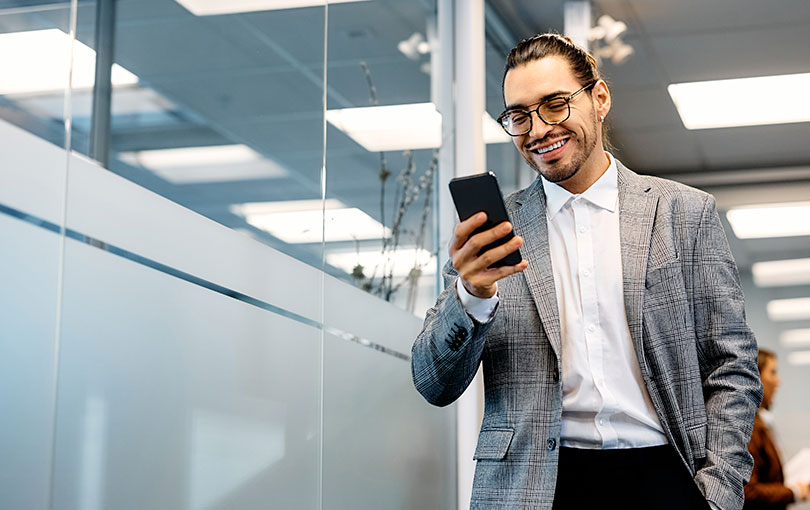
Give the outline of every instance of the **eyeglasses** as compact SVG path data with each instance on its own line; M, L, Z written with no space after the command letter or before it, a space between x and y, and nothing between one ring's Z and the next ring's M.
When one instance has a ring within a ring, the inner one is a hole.
M593 87L598 82L593 82L587 85L567 96L554 97L538 103L533 109L512 109L504 111L497 119L499 123L508 134L514 137L523 135L530 132L532 128L532 121L531 112L535 112L540 119L547 125L557 125L567 120L570 116L570 101L574 99L580 93Z

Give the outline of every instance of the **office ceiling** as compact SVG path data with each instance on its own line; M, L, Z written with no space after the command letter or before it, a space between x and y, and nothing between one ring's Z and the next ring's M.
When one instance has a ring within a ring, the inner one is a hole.
M110 169L231 227L248 229L268 243L315 264L320 255L319 246L290 246L253 228L229 209L235 203L319 198L323 140L322 88L324 53L324 8L311 8L204 17L195 16L173 0L118 0L114 60L139 77L141 85L157 92L175 107L161 116L117 116L113 118L113 153L196 145L245 144L289 170L287 177L244 181L174 184L146 169L114 159ZM638 172L673 177L717 192L721 208L731 204L723 200L779 201L788 194L795 200L810 200L810 123L693 131L685 130L665 87L673 82L810 72L810 4L805 0L782 0L777 4L755 0L593 0L594 18L605 13L628 24L624 39L635 51L624 65L602 64L613 94L614 105L609 120L617 156ZM422 69L430 56L407 58L396 46L416 32L424 34L432 0L377 0L329 6L327 102L328 109L370 105L371 95L361 61L369 68L379 105L430 101L430 76ZM504 52L521 38L549 29L563 32L563 1L487 0L487 109L495 117L501 109L500 82ZM380 159L330 125L327 129L327 194L380 219ZM0 2L0 32L68 26L69 3L26 0L4 0ZM743 271L755 261L810 256L810 236L750 243L731 239ZM528 171L509 143L488 147L488 162L507 190L518 187ZM93 48L96 2L80 1L77 38ZM402 152L387 152L386 159L395 176L407 162ZM783 101L807 91L774 91L773 98L750 98L755 101ZM430 165L431 150L415 152L417 174ZM393 176L387 184L386 217L391 217L395 191ZM74 147L86 151L86 132L74 138ZM414 210L406 223L413 231L420 215ZM88 125L87 119L76 118L77 130ZM744 189L730 186L745 181Z

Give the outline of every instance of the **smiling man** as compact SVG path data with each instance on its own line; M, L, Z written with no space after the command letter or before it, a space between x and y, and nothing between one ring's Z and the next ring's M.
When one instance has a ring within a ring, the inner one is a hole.
M434 405L448 405L462 394L482 363L485 383L485 412L475 456L477 463L471 503L472 508L592 509L740 509L753 462L746 448L762 393L756 365L757 344L746 323L740 280L711 196L677 183L634 173L604 150L603 127L612 99L593 58L563 35L543 34L521 42L507 57L503 86L505 110L498 119L527 163L540 175L531 186L508 197L506 203L512 222L472 235L486 218L482 213L458 224L449 248L451 258L444 270L446 288L430 311L412 350L412 375L418 391ZM489 264L521 246L526 259L514 266L489 268ZM516 235L510 242L480 254L480 250L513 229Z

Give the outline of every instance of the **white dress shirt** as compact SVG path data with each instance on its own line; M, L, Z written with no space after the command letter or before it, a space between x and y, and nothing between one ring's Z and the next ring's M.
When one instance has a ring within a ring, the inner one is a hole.
M624 306L618 199L618 171L614 160L609 154L610 168L583 194L574 195L557 184L542 180L546 197L549 244L561 327L563 403L561 445L570 447L614 449L654 446L668 443L644 385L631 339ZM457 293L467 313L480 322L489 321L498 301L497 294L489 299L476 298L466 291L458 279Z

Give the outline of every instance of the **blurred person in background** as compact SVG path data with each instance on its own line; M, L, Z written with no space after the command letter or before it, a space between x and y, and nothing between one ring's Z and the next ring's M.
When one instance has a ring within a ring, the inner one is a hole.
M744 489L745 497L744 510L784 510L790 503L807 500L810 489L810 484L800 483L790 487L786 486L780 456L772 436L773 414L770 410L776 390L780 384L777 361L774 352L759 348L758 357L758 366L763 387L763 397L760 408L756 416L752 435L748 448L754 460L754 466L750 480Z

